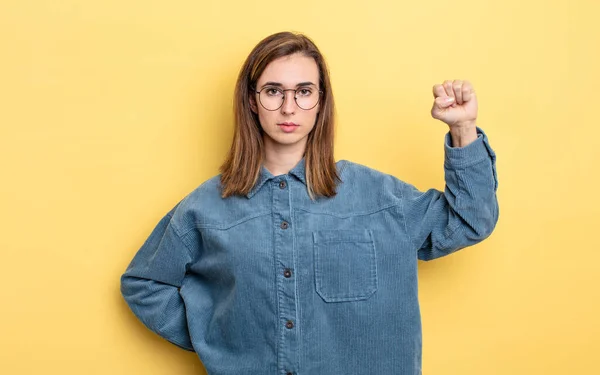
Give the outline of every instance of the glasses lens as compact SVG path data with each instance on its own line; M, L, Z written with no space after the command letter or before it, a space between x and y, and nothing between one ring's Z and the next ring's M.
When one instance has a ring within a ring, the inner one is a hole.
M282 105L284 97L283 91L277 88L272 88L266 87L268 88L264 88L260 91L259 98L260 102L265 109L273 111L278 109Z
M300 88L296 90L296 102L299 107L305 110L311 109L315 107L319 99L319 91L313 88Z

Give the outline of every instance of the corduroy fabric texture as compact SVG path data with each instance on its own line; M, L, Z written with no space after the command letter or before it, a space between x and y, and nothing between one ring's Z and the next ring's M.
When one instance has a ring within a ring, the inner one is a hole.
M421 191L393 176L344 160L337 163L342 179L335 197L310 200L306 188L304 159L286 175L273 176L263 167L258 183L248 195L221 199L218 176L206 181L182 200L160 221L121 277L121 291L133 312L147 327L178 346L196 352L210 375L281 375L382 374L421 375L422 349L421 321L417 287L417 260L432 260L479 242L491 234L498 220L496 157L482 129L478 128L478 139L464 148L452 148L449 132L445 137L445 189Z

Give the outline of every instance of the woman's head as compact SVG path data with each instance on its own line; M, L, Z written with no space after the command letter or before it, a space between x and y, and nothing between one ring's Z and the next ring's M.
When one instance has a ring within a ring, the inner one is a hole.
M291 55L280 57L268 63L266 67L255 82L251 84L251 92L249 98L249 103L252 111L257 117L261 128L265 148L271 148L286 149L290 153L304 152L308 136L314 127L320 108L319 101L321 97L320 72L315 60L311 57L299 52Z
M221 168L224 197L236 194L246 195L257 181L263 160L265 146L276 144L288 147L300 147L305 150L306 176L309 195L334 196L338 177L333 156L334 112L334 103L328 70L323 56L313 42L306 35L282 32L267 37L257 44L246 60L240 71L236 85L234 99L235 128L232 146L226 161ZM295 124L291 126L282 126L283 122Z

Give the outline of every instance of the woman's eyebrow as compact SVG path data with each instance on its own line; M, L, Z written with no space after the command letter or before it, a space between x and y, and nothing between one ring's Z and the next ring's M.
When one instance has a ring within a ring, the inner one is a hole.
M278 82L269 81L271 82L266 82L262 87L269 86L283 87L283 84L282 84ZM307 82L302 82L297 84L296 87L304 86L308 86L313 85L311 86L316 86L315 84L309 81L305 81Z

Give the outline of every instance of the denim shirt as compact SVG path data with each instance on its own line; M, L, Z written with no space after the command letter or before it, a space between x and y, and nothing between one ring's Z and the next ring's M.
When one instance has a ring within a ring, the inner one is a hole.
M304 158L288 174L274 176L263 167L256 185L247 196L221 198L219 175L205 182L180 201L158 224L137 253L121 278L121 292L133 312L149 329L182 348L196 352L210 375L278 375L384 374L421 375L422 351L422 331L417 285L417 260L431 260L479 242L490 235L498 219L496 158L483 131L477 127L478 138L464 148L451 147L450 133L445 134L445 191L430 189L423 192L393 176L344 160L336 163L342 181L334 197L311 200L307 194Z

